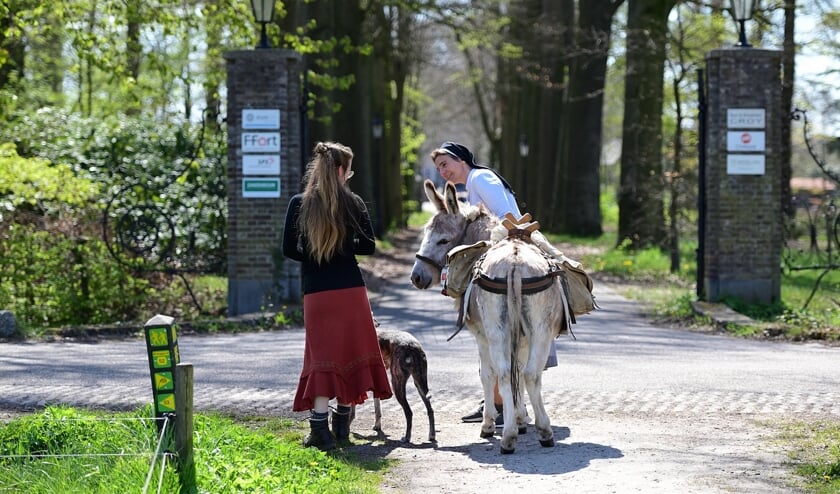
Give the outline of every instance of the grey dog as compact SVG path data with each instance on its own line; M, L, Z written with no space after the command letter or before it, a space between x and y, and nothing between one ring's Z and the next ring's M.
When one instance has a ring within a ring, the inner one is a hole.
M429 441L436 442L435 433L434 413L430 400L427 378L427 360L426 355L419 341L410 333L403 331L376 328L381 354L386 368L390 372L392 389L394 396L402 407L405 415L406 423L406 429L405 434L401 441L407 443L411 441L412 420L413 414L406 397L406 388L409 377L412 378L421 398L424 402L429 420ZM379 399L374 399L375 417L374 431L382 432L381 423L382 412Z

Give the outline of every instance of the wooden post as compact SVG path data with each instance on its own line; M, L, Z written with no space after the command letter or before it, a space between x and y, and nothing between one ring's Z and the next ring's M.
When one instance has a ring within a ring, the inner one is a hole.
M197 493L196 476L194 460L193 441L194 428L193 423L193 365L186 363L180 363L176 365L175 393L176 412L174 426L175 449L178 460L178 469L181 489L180 494L192 494Z

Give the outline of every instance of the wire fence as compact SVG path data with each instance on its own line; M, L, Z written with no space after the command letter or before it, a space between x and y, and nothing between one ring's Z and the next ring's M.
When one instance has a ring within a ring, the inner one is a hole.
M150 457L149 464L141 494L146 494L153 492L161 494L164 483L164 475L168 463L172 463L174 454L166 449L173 435L173 422L170 416L149 418L135 417L95 417L73 418L64 417L51 420L56 423L81 422L153 422L158 424L157 431L148 445L153 447L147 451L131 452L122 451L118 452L68 453L38 453L0 454L0 461L5 460L59 459L129 457ZM158 475L155 480L155 471Z

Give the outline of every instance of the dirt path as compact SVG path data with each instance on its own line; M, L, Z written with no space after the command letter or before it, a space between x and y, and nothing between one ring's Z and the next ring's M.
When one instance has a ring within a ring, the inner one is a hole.
M407 448L387 440L383 446L371 446L370 454L378 456L388 449L387 457L398 460L398 465L386 477L382 492L466 494L492 492L659 493L713 493L742 492L771 494L798 492L785 465L786 457L773 443L774 429L746 418L702 418L692 415L664 417L642 413L570 413L561 418L553 417L557 444L552 448L542 448L531 433L523 437L513 455L499 455L498 436L488 440L478 438L478 424L460 424L456 417L445 414L437 419L441 422L437 446L427 443ZM363 419L356 426L363 429Z

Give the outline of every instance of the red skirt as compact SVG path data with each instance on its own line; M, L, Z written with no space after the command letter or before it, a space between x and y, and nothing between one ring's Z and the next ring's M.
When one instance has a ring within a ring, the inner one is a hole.
M366 289L362 287L326 291L303 295L305 335L304 363L293 405L293 411L305 411L313 409L315 397L320 396L337 399L338 403L361 404L368 398L368 392L372 392L375 398L386 399L392 397L392 392L380 351Z

